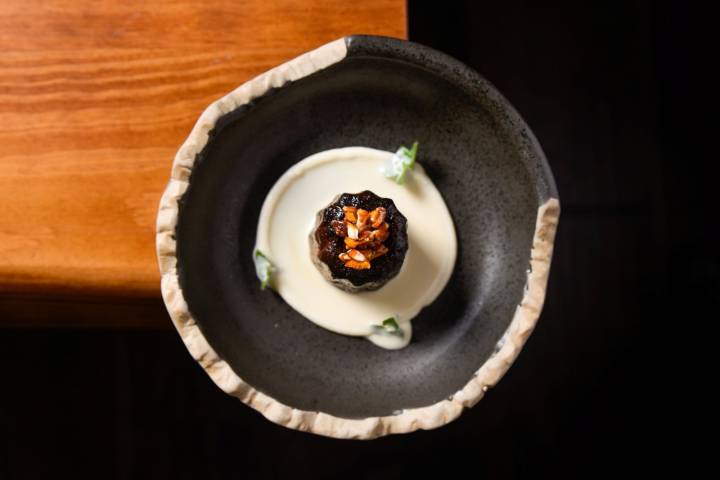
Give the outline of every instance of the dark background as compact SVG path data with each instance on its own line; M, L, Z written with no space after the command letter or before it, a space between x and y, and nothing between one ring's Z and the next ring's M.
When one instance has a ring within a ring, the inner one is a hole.
M524 1L484 2L409 2L410 39L441 49L472 66L497 86L517 108L540 139L556 178L563 208L546 305L536 331L508 375L475 407L445 428L366 442L333 440L280 428L217 389L191 358L174 331L60 330L0 330L0 478L219 478L231 477L398 478L411 472L448 476L466 469L472 477L517 478L548 475L573 478L666 472L681 460L676 443L689 444L692 437L676 436L674 429L695 420L682 403L696 388L692 373L703 360L696 337L714 317L702 312L718 298L718 252L711 242L712 222L710 151L703 146L707 64L717 61L717 53L706 55L700 23L711 15L693 3L619 2L615 5L566 2L543 7Z

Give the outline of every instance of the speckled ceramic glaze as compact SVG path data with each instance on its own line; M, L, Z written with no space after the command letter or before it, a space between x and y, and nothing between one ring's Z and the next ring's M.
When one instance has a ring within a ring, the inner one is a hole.
M443 54L409 42L377 37L346 37L347 54L342 60L296 81L289 82L222 116L211 131L208 142L195 160L187 190L180 199L176 226L177 274L188 309L209 344L243 381L289 407L353 419L391 415L397 411L435 404L460 390L494 352L524 294L539 206L557 195L552 177L538 143L514 110L487 81L460 63ZM413 340L407 348L390 352L361 339L334 334L306 320L274 293L260 290L251 258L261 206L273 183L293 164L314 153L338 147L364 146L393 151L401 144L409 145L416 139L420 144L418 159L442 193L455 221L459 247L455 271L443 293L413 320Z

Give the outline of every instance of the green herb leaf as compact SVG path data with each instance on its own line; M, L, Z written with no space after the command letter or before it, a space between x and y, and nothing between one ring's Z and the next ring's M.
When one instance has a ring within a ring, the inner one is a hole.
M255 249L253 256L255 266L256 274L261 283L261 289L265 290L268 285L270 285L271 277L276 268L264 253L258 249Z
M373 328L377 331L383 333L391 334L401 336L399 337L404 337L404 331L399 327L397 315L383 320L381 324L373 325Z
M386 319L382 322L382 325L385 329L390 330L396 330L400 329L399 325L395 317L391 317Z
M418 142L416 141L410 149L402 145L396 152L385 164L382 169L385 176L394 180L397 184L402 185L404 184L408 171L414 167L418 148Z

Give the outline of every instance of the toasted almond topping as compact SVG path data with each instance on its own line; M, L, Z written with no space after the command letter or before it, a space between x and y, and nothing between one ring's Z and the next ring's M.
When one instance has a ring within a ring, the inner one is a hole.
M388 238L389 234L389 225L385 222L381 227L373 231L373 239L380 242L383 242Z
M358 210L354 207L344 206L343 211L345 215L345 220L348 222L355 223L357 220L356 211Z
M369 261L373 260L377 255L376 255L374 250L370 249L363 249L358 252L362 255Z
M352 259L358 261L358 262L362 262L367 260L366 256L358 250L354 249L350 249L347 253Z
M342 238L346 251L337 255L347 268L362 269L371 269L370 261L388 253L389 249L382 243L389 238L389 224L385 221L388 213L384 207L378 207L370 211L350 206L343 206L344 221L336 220L331 221L331 227L338 236Z
M356 224L359 230L363 230L366 226L367 221L369 218L369 212L366 210L362 209L358 209L357 212L357 220Z
M369 269L370 267L370 262L368 261L359 262L352 260L345 262L345 266L349 268L358 269Z
M344 240L345 246L349 249L355 248L365 242L360 240L355 240L345 236Z
M382 207L379 207L370 212L370 219L373 228L377 228L381 226L385 220L386 214L386 209Z
M363 248L374 248L379 242L373 241L372 237L363 238L356 240L350 239L350 242L345 243L351 248L356 248L361 245Z

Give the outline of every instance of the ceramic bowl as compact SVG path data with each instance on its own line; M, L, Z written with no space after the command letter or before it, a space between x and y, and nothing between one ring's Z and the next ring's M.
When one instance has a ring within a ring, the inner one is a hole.
M162 292L171 317L190 352L220 387L281 425L328 436L363 439L442 426L476 403L507 371L534 327L542 307L559 211L558 196L552 175L536 138L515 110L490 83L468 67L442 53L408 41L372 36L350 36L320 47L247 82L208 107L177 154L158 215L157 246L162 278ZM458 256L453 274L443 293L413 320L413 340L407 348L393 351L381 349L366 340L334 334L303 318L276 294L260 290L251 257L263 199L279 176L295 163L312 154L336 147L363 146L392 151L417 139L421 146L418 158L442 194L453 216L458 236Z

